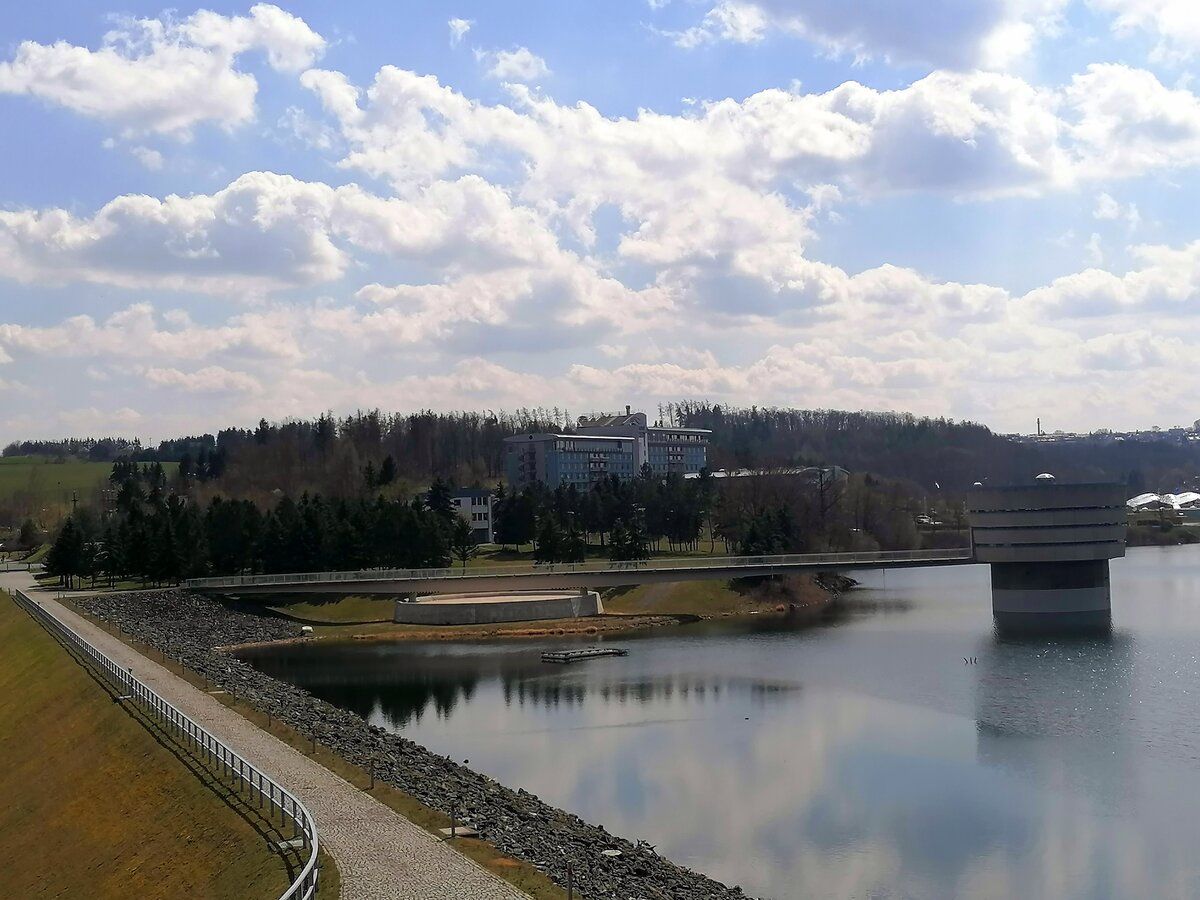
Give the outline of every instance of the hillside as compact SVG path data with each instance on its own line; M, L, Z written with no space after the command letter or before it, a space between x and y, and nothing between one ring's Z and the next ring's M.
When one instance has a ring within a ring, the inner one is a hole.
M72 459L57 460L36 456L7 456L0 459L0 524L18 524L29 517L50 527L70 511L73 491L81 503L96 505L101 490L106 486L111 467L109 463L81 461Z

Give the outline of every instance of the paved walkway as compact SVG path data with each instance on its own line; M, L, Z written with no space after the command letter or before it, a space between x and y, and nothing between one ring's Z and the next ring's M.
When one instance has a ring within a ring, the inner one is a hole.
M260 729L221 703L54 601L47 592L28 591L43 607L117 662L132 669L135 675L301 799L316 820L321 844L336 861L341 877L341 900L529 900L528 896L490 873L319 764ZM0 573L0 588L28 590L33 581L26 573Z

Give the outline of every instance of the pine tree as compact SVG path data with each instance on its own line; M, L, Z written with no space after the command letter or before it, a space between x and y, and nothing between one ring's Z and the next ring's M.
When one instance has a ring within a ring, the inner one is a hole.
M560 561L564 558L565 549L563 536L558 522L553 516L545 515L542 519L537 531L537 538L535 550L535 560L539 563L548 563Z
M45 568L48 573L58 577L61 583L69 588L73 587L74 578L86 574L84 538L72 517L68 517L46 557Z
M474 533L468 522L460 516L456 516L450 535L450 549L456 559L460 560L464 571L468 561L476 556L478 552L478 546L474 538Z
M380 486L386 486L392 484L395 480L397 476L397 467L394 459L390 454L384 459L379 472L378 482Z
M425 498L425 502L428 509L448 522L454 514L454 506L450 487L441 477L434 479Z

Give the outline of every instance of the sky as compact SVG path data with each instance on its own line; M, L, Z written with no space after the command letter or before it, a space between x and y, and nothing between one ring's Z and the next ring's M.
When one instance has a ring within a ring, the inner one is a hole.
M333 411L557 407L579 414L693 398L725 404L888 410L979 421L1002 431L1121 429L1187 424L1200 417L1196 374L1200 241L1195 199L1200 183L1200 19L1191 0L858 0L659 0L236 4L165 8L156 3L49 0L0 9L0 439L118 434L153 439Z

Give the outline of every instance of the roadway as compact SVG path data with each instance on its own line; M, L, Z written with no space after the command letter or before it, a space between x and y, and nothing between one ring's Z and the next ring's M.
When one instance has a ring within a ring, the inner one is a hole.
M248 595L314 593L393 595L441 593L486 593L530 590L589 589L648 583L700 580L725 580L776 575L971 564L976 562L969 548L938 550L803 554L750 557L690 557L627 561L600 561L536 565L532 567L493 567L380 570L285 574L192 579L185 584L189 589L209 593Z

